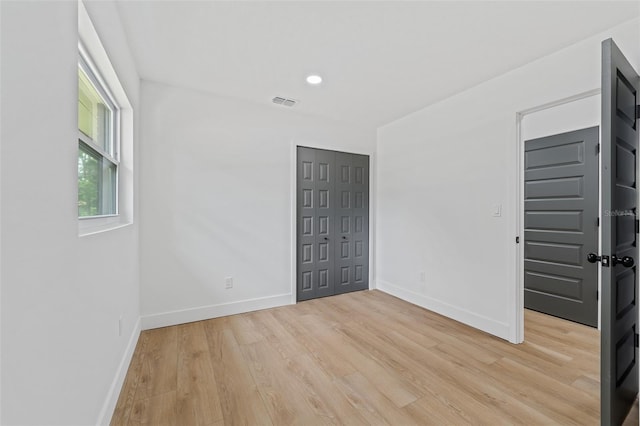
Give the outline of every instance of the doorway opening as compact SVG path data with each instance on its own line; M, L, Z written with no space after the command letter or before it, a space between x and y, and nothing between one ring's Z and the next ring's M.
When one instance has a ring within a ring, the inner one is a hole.
M599 350L593 358L600 363L599 378L600 415L602 424L622 424L638 395L638 331L637 282L638 236L640 229L638 218L638 192L637 185L638 167L637 154L640 141L640 131L637 123L640 118L640 76L612 40L608 39L602 42L600 138L600 161L599 251L587 253L575 247L574 253L583 259L574 264L584 267L584 259L591 263L599 263L600 303L599 328ZM527 164L530 151L523 143L527 129L525 122L535 112L552 111L554 107L567 109L579 104L578 100L586 101L588 96L582 95L518 114L518 144L519 172L517 230L521 236L529 232L525 205L537 194L528 187L531 169ZM520 321L515 330L515 341L524 341L523 325L526 315L524 310L526 274L525 260L537 257L531 247L520 245L517 249L517 288L520 293L520 303L516 308L516 321ZM567 190L567 179L584 180L585 174L573 176L563 176L565 189L556 193L568 199L583 191L583 185L574 185L573 193ZM571 161L585 163L585 156L575 156ZM570 122L566 115L558 121L566 125ZM556 250L560 258L553 258L556 264L563 254ZM565 264L569 259L566 251L564 255ZM561 206L558 211L566 211L566 206ZM547 199L554 192L546 191Z
M566 380L567 389L595 399L600 397L600 274L598 266L587 261L587 253L600 253L600 209L601 203L600 150L601 98L599 89L537 107L518 114L519 156L520 163L518 233L520 240L518 247L518 276L520 280L521 320L520 341L530 346L534 356L562 365L575 367L575 376ZM555 333L563 336L560 341Z
M524 247L524 308L598 328L598 269L596 264L588 260L585 253L598 253L599 203L599 125L588 128L524 140L524 231L522 243ZM524 134L531 133L529 121L523 121Z

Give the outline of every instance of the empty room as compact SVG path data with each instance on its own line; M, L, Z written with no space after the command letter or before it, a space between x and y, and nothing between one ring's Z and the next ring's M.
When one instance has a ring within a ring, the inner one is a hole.
M0 425L466 425L638 425L639 360L637 151L640 139L640 1L286 1L0 0Z

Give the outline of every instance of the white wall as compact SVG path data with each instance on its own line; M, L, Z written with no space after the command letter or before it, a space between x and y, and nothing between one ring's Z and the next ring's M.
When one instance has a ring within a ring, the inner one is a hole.
M289 108L275 105L270 107L144 81L142 85L142 120L140 213L141 217L141 292L143 328L150 328L290 303L292 299L292 269L295 258L293 228L294 148L297 144L373 155L375 144L375 130L367 131L302 115ZM224 279L230 275L234 280L234 288L225 290Z
M377 279L378 288L503 338L516 341L517 322L515 313L516 257L517 156L516 113L524 110L595 89L600 86L600 42L611 35L634 65L640 70L640 20L636 19L534 62L382 127L378 130ZM495 218L492 214L495 204L502 204L502 216ZM427 271L426 283L420 282L420 271Z
M135 344L137 320L139 316L138 232L136 223L114 231L78 238L77 201L77 111L78 7L75 1L3 2L1 6L1 158L1 279L2 397L0 422L9 425L94 425L104 413L109 418L108 408L113 399L110 393L131 339ZM139 81L112 3L93 3L86 5L135 111L138 107ZM122 337L117 331L120 315L123 319Z

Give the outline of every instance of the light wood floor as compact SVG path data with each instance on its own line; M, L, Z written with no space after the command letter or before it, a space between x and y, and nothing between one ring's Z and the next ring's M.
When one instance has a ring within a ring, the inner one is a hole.
M378 291L364 291L305 302L290 306L142 332L112 421L112 425L202 425L245 424L254 425L378 424L401 425L521 424L530 425L566 424L599 425L599 332L595 329L530 311L526 312L525 344L513 345Z

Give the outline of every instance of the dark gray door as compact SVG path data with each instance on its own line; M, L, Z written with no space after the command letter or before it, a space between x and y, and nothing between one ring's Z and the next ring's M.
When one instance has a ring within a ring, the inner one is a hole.
M367 156L302 147L298 147L297 152L297 300L299 301L359 290L368 289L368 270L369 160Z
M603 42L602 53L602 261L601 390L601 421L603 425L618 425L622 423L638 392L638 353L636 341L638 330L637 287L636 266L631 263L638 260L637 221L637 181L636 176L637 164L638 132L637 110L640 81L638 75L611 39Z
M336 153L336 191L337 201L335 213L337 228L337 233L335 241L336 254L335 261L336 282L335 287L335 294L359 290L368 289L368 216L369 196L368 156L342 153Z
M333 265L334 213L333 205L334 197L334 186L332 172L335 155L330 152L305 148L298 148L297 155L297 255L297 290L298 300L304 300L317 297L332 295L334 291Z
M525 307L548 314L596 327L598 319L597 290L597 265L587 262L586 254L598 250L597 220L598 216L598 157L597 148L599 136L597 127L525 141L525 229L524 252L525 263L524 296Z

